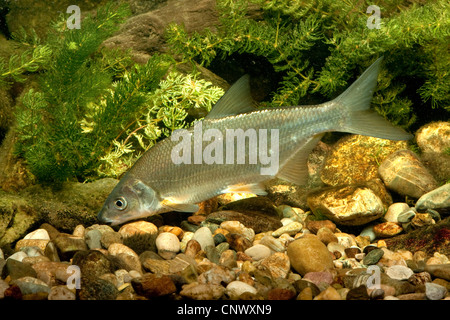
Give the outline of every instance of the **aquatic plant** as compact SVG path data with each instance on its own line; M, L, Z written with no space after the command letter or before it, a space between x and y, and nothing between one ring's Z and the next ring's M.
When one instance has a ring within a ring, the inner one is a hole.
M40 182L61 182L74 177L83 180L100 176L119 176L138 158L140 154L164 136L169 136L172 131L189 125L195 118L185 121L190 108L209 111L213 103L224 93L220 88L214 87L208 82L196 79L194 75L183 75L173 72L163 79L174 62L170 56L155 54L144 65L134 64L127 52L105 48L99 49L100 44L113 33L129 14L128 6L110 3L99 8L96 15L84 18L82 29L67 30L65 16L54 23L46 44L51 56L43 66L46 71L38 75L37 84L24 94L16 111L17 134L16 153L25 159L29 169Z
M125 139L119 140L119 136L112 141L114 147L102 157L98 172L100 176L110 176L117 177L125 171L138 159L142 152L149 148L162 138L170 136L174 130L189 127L195 119L207 114L213 105L224 93L222 89L203 79L197 79L195 75L184 75L172 70L165 79L161 80L156 90L148 94L146 112L137 115L133 124L124 130L121 135ZM195 108L197 112L197 116L188 118Z
M52 53L51 47L45 44L41 44L39 39L35 32L33 32L29 35L24 31L26 30L22 28L20 32L12 34L12 38L22 45L22 54L12 54L7 62L4 58L0 57L0 86L7 87L14 81L19 82L23 82L27 79L23 74L27 72L35 72L48 63Z
M271 1L259 0L217 0L221 24L214 31L209 29L188 35L183 26L172 24L168 29L168 39L174 53L181 55L185 61L195 61L207 66L214 61L223 61L233 54L249 54L266 58L283 79L271 98L270 105L277 106L303 104L308 98L315 97L323 101L339 95L377 56L385 55L385 67L379 78L379 85L373 101L376 110L395 124L408 128L417 120L412 102L419 104L418 108L444 108L449 112L449 59L447 43L450 29L448 15L450 5L444 0L429 2L380 2L379 28L373 28L373 17L366 11L371 3L358 1L275 0ZM260 4L264 19L256 20L247 17L247 8L250 3Z

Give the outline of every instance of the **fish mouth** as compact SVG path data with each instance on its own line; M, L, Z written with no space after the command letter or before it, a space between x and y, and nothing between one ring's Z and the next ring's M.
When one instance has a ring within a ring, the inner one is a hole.
M114 221L106 217L102 214L102 211L98 213L97 218L97 219L101 224L112 225L112 224Z

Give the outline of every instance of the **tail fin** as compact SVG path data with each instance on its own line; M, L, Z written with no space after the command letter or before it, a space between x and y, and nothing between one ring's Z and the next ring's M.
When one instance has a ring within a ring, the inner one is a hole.
M350 111L350 118L341 130L347 132L363 135L371 136L384 139L397 140L409 140L413 136L400 128L395 127L373 110L369 110L372 97L376 87L378 74L381 62L383 58L381 57L372 64L350 87L333 101L343 106Z

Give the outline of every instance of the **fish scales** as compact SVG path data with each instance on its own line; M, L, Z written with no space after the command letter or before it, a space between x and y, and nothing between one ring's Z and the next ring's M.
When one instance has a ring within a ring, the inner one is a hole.
M143 181L159 191L161 197L172 197L176 194L178 198L191 203L196 203L220 194L227 186L240 183L244 184L267 180L268 177L260 175L261 163L251 164L247 161L243 164L237 164L235 151L233 164L226 164L225 159L222 164L174 164L171 158L167 156L179 142L166 138L158 147L151 150L140 158L140 164L135 166L130 170L130 174L137 176ZM335 106L330 104L321 106L301 106L292 108L266 109L219 119L205 120L202 124L203 132L211 128L218 129L226 138L226 130L232 130L244 128L271 130L279 130L279 159L285 159L287 154L291 153L302 146L301 141L312 135L327 131L334 131L342 120L344 112ZM188 131L192 134L191 147L191 154L194 155L194 146L195 140L192 127ZM202 152L209 142L203 142ZM193 188L198 188L196 193L191 192ZM246 153L251 152L246 144ZM270 141L270 132L268 140Z

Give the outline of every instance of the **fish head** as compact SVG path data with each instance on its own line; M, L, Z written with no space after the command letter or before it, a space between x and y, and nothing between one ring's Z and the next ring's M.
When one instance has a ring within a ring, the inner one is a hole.
M160 208L160 202L158 199L157 192L147 185L138 179L122 179L107 198L102 208L98 214L98 220L102 223L111 225L111 226L120 224L130 220L146 217L158 213L158 209Z

